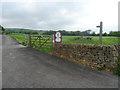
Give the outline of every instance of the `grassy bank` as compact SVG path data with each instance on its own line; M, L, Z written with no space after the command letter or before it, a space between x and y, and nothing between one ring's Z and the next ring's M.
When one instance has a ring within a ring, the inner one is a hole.
M26 36L28 35L22 34L8 34L8 36L10 36L16 39L19 43L24 45L24 44L26 40Z
M22 34L10 34L8 35L14 38L21 44L26 46L27 45L26 42L26 38L28 41L27 37L28 39L28 35ZM43 52L48 53L53 52L53 47L50 47L47 46L43 47L32 47Z

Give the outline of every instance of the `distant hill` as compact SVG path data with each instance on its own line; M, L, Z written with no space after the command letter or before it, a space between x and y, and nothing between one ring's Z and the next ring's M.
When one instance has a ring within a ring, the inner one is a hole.
M8 34L16 33L29 34L41 34L45 31L39 30L34 30L30 29L18 28L5 28L5 33Z
M33 29L29 29L19 28L5 28L5 30L31 30Z

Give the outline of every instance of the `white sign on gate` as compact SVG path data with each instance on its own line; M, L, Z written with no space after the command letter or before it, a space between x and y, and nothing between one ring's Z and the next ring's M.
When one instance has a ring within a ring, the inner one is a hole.
M60 32L55 32L54 37L55 44L57 41L58 43L62 42L62 33Z

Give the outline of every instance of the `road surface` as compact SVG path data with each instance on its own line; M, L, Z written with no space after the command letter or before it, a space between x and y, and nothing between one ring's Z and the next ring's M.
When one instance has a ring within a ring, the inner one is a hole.
M3 36L2 47L2 87L5 88L117 88L118 86L118 77L116 76L107 74L97 71L91 69L80 65L78 65L72 62L59 58L55 56L49 55L34 49L30 48L23 47L23 46L18 44L16 40L8 36Z

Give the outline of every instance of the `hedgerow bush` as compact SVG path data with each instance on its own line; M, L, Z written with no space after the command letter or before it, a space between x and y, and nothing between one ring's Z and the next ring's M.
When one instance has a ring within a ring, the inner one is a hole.
M120 75L120 56L119 54L118 59L116 62L117 65L114 73L118 75L119 77Z

